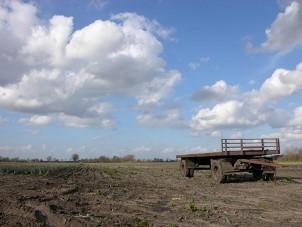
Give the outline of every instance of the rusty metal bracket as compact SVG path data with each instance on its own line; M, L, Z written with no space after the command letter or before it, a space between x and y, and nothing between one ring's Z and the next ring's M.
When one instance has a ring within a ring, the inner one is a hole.
M258 165L267 166L271 167L278 168L286 167L287 166L282 164L276 163L272 162L274 161L267 160L261 159L263 160L255 159L239 159L240 162L245 163L254 164Z

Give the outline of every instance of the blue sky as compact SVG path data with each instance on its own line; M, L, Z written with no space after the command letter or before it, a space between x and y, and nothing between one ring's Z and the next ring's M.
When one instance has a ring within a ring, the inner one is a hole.
M221 137L281 137L283 152L287 147L300 145L302 137L302 111L301 100L302 78L302 2L285 0L251 1L209 1L136 0L114 1L104 0L70 1L48 0L22 1L0 1L0 4L0 151L0 156L28 158L45 158L50 155L62 159L69 159L72 153L79 153L82 158L132 154L139 158L174 158L177 153L218 150Z

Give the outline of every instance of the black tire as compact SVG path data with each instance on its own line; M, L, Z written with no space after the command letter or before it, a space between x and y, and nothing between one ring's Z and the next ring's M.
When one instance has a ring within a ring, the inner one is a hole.
M218 160L211 160L211 167L212 177L216 183L224 183L226 181L226 177L223 173L223 172L220 161Z
M264 181L273 181L275 178L275 174L273 173L264 173L262 178L263 178Z
M261 180L259 179L263 178L263 171L261 170L254 170L252 174L253 174L253 177L257 180Z
M193 177L194 175L194 169L193 168L189 168L188 170L188 174L187 177Z

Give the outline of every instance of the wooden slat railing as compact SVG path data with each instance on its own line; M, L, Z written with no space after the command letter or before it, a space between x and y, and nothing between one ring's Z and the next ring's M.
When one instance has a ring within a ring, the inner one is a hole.
M280 145L279 138L260 138L258 139L221 139L221 146L222 152L226 154L226 155L230 155L233 151L237 153L239 152L243 155L247 155L250 153L260 152L262 154L280 154Z

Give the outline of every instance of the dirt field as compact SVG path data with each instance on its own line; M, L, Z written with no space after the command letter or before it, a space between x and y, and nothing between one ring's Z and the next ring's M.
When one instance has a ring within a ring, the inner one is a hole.
M51 176L40 176L17 174L0 174L0 226L140 226L243 226L302 226L302 165L292 165L278 171L278 177L276 182L253 181L249 175L231 179L231 183L216 185L211 179L209 171L200 171L191 179L180 177L177 163L133 163L131 164L85 164L73 167Z

